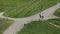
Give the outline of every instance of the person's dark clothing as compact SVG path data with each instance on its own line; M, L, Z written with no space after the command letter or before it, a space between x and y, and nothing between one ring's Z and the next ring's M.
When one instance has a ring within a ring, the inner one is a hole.
M39 16L40 18L44 18L44 15L43 17L40 13Z

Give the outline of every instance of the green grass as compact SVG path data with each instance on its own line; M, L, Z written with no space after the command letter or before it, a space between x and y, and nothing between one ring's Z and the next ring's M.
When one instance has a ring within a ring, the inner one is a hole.
M56 16L60 17L60 8L56 10L54 14Z
M0 6L0 12L3 12L4 11L4 7L2 6Z
M4 10L4 8L2 0L0 0L0 12L3 12Z
M56 1L60 3L60 0L58 0Z
M6 19L4 18L0 18L0 34L2 34L13 22L13 20Z
M47 9L52 6L56 4L57 4L57 0L8 0L10 1L7 0L2 2L5 2L3 3L5 7L6 13L5 11L4 16L15 18L21 18L30 16L38 13L46 9ZM9 3L9 4L8 5L8 3ZM8 8L7 9L7 7L8 7Z
M56 22L57 20L59 24L60 19L55 20L57 19L51 19L51 22L50 20L44 21L36 21L30 22L30 23L25 25L23 29L19 32L16 34L60 34L60 29L56 27L51 25L51 24L48 23L52 22L52 24L54 20Z
M0 3L0 12L3 12L3 8L4 10L2 3Z
M53 19L49 19L48 21L53 23L59 26L60 26L60 18L56 19L57 18Z

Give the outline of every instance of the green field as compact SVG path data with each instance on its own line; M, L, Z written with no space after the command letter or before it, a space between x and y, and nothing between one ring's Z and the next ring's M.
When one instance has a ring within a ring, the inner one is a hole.
M53 23L54 24L58 25L59 27L60 25L60 18L56 19L57 18L53 19L49 19L48 21Z
M4 11L3 10L3 6L1 2L0 4L0 12Z
M52 22L51 23L55 22L53 23L57 24L55 23L60 24L60 18L58 19L52 19L45 21L34 21L30 23L25 25L23 29L19 32L16 34L60 34L60 29L48 23Z
M0 8L0 12L3 12L4 11L4 7L0 4L1 5Z
M57 18L53 19L49 19L48 21L53 23L54 24L58 25L59 27L60 25L60 18L56 19Z
M2 34L13 22L13 20L11 20L4 18L0 18L0 34Z
M3 6L5 7L5 11L4 16L15 18L21 18L30 16L38 13L46 9L47 9L52 6L56 4L57 4L57 0L7 0L3 1Z
M60 3L60 0L58 0L56 1Z
M56 10L54 14L56 16L60 17L60 8Z

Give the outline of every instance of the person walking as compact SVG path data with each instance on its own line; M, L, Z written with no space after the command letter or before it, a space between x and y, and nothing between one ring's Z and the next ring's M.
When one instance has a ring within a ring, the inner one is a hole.
M40 19L42 17L40 13L39 15Z
M44 17L43 14L39 13L41 14L39 14L40 20L43 20Z

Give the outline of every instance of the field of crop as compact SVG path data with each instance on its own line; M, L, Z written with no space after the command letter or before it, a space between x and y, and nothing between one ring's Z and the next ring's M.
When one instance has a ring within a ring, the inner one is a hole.
M25 25L23 29L19 32L17 33L20 34L60 34L60 29L48 23L52 22L50 23L54 23L57 24L55 23L60 24L60 18L58 19L52 19L45 21L34 21L30 23Z
M4 18L0 18L0 34L2 34L13 22L13 20L6 19Z
M55 15L59 17L60 17L60 8L56 10L54 14Z
M2 1L3 3L4 8L5 6L5 11L4 16L15 18L21 18L30 16L38 13L46 9L47 9L52 6L56 4L57 4L57 0L4 0L6 1Z

